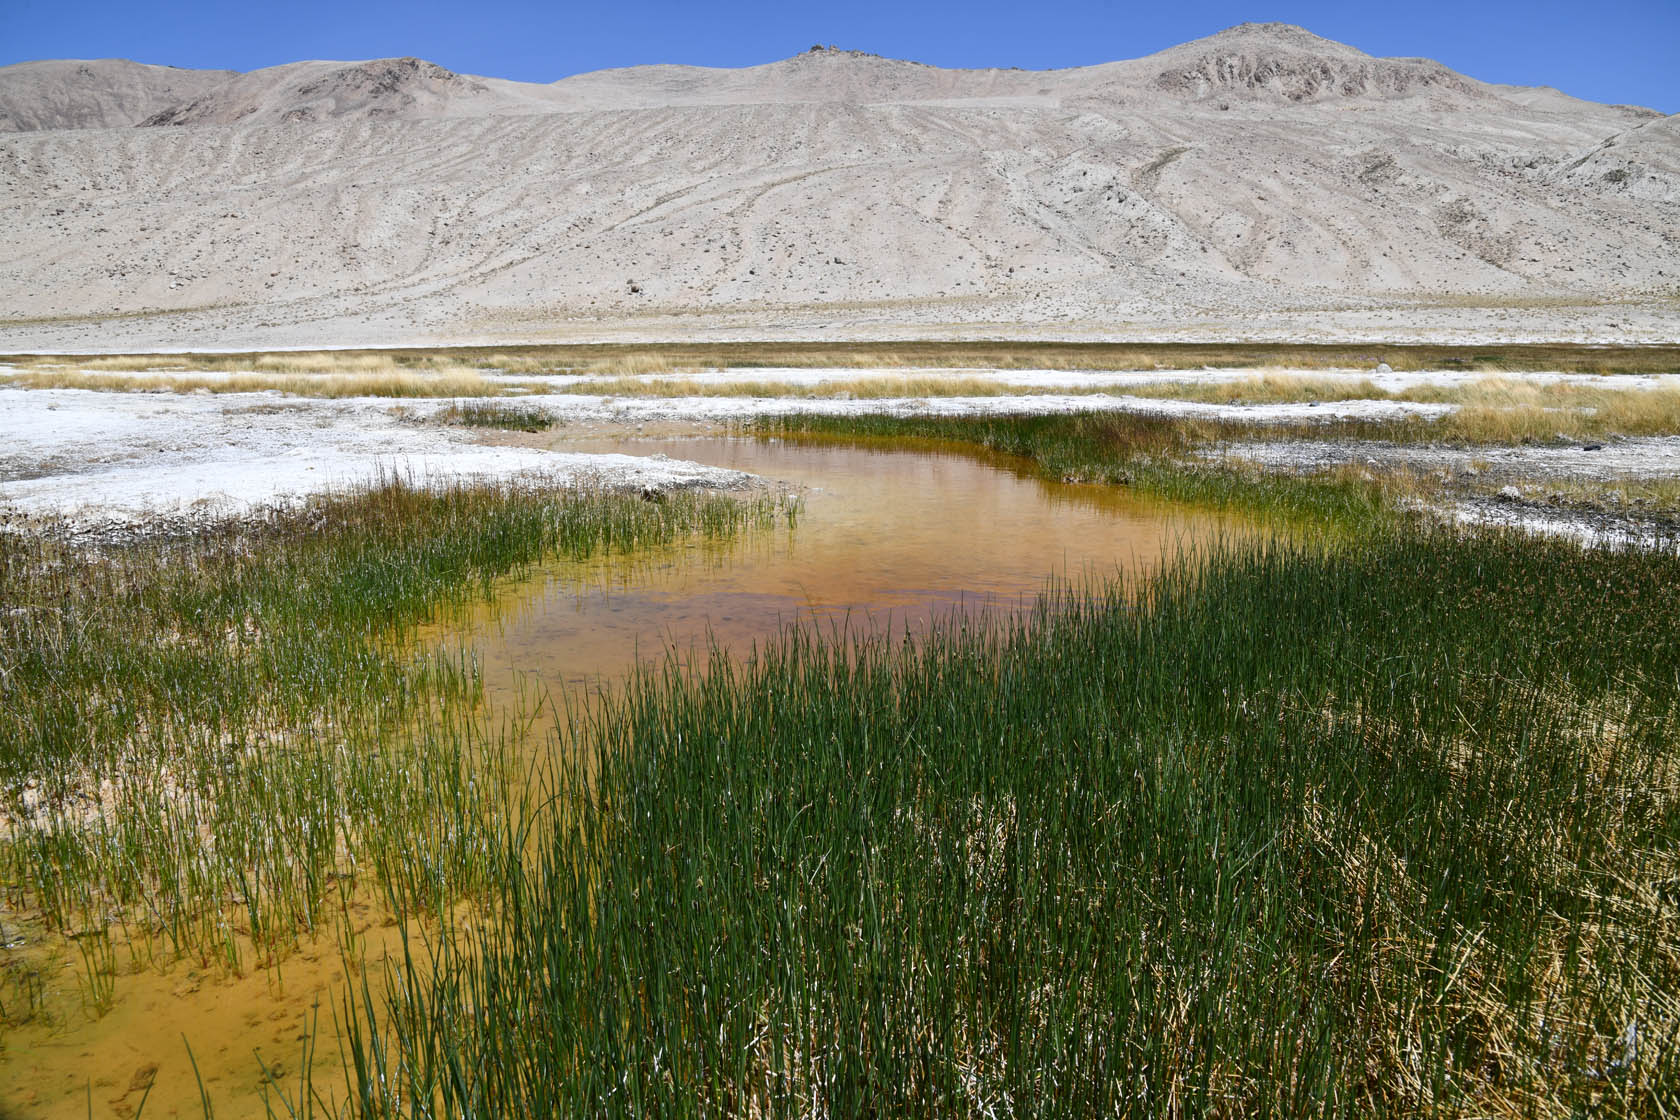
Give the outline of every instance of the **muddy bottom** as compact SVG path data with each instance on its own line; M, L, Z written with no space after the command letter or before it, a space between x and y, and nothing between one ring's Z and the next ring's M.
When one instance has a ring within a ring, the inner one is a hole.
M0 1034L0 1120L84 1117L286 1116L306 1098L330 1115L348 1103L334 1023L343 1018L347 985L360 985L364 968L377 987L387 958L401 959L404 930L393 924L375 899L353 900L345 913L346 930L328 931L278 961L262 961L242 936L246 966L233 973L221 962L186 959L167 964L142 959L137 946L114 945L117 966L108 1007L100 1007L76 948L36 957L32 964L42 970L41 1006L34 1020ZM411 943L419 944L423 932L416 922L406 931ZM346 966L347 947L356 963Z

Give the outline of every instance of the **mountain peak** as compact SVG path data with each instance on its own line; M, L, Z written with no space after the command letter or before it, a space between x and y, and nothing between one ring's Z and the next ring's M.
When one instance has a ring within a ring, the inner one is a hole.
M1277 21L1261 22L1250 21L1237 24L1186 45L1237 40L1262 41L1308 49L1329 49L1333 51L1363 53L1345 44L1318 35L1301 26Z
M1300 26L1281 22L1245 22L1228 27L1215 33L1168 48L1148 57L1157 58L1192 56L1212 53L1229 54L1260 54L1321 57L1347 60L1372 58L1367 53L1347 44L1318 35Z
M374 118L414 118L440 111L450 99L483 93L483 84L421 59L406 57L347 62L311 62L287 64L239 75L213 92L150 115L140 123L151 126L279 121L293 123L349 117Z
M1327 39L1293 24L1271 22L1238 24L1210 36L1179 45L1139 61L1160 66L1152 85L1163 92L1198 99L1215 95L1305 102L1357 97L1388 98L1407 96L1426 90L1474 94L1479 87L1471 80L1430 59L1380 59L1349 45Z
M1063 70L949 69L826 44L759 66L726 68L680 65L640 66L575 75L546 86L464 75L416 58L297 62L246 73L176 70L118 62L47 62L0 67L0 133L64 128L302 123L341 120L429 120L473 116L530 115L584 110L763 104L872 104L970 101L1020 105L1207 101L1216 106L1309 104L1425 98L1432 104L1481 104L1499 93L1428 59L1377 57L1288 23L1250 21L1142 58Z

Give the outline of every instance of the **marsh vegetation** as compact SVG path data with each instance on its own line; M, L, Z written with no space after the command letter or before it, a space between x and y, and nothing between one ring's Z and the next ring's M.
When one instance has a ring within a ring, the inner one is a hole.
M1680 562L1674 549L1591 549L1521 534L1436 528L1401 511L1410 481L1356 470L1293 476L1195 456L1210 434L1195 422L1095 414L1069 417L783 417L751 430L776 439L984 448L1030 471L1268 519L1278 533L1207 541L1147 573L1056 584L1023 613L954 617L916 636L807 625L698 662L656 662L560 721L545 745L493 718L472 656L415 639L418 629L537 560L761 530L788 517L776 500L673 493L658 501L493 486L433 494L397 484L201 534L90 548L53 533L0 534L0 742L8 819L0 850L8 911L50 925L78 960L88 1014L118 998L131 958L266 968L317 929L331 937L350 896L376 897L398 937L392 957L366 959L303 1044L340 1062L268 1086L274 1115L1662 1115L1680 1083ZM51 1012L39 976L17 963L0 976L0 1010L12 1023Z
M501 402L481 401L462 401L451 405L438 412L434 417L438 422L466 427L539 432L553 427L556 422L555 417L538 407Z
M679 491L654 504L630 495L483 484L430 492L394 478L372 489L174 536L92 545L49 526L0 533L0 925L37 931L0 962L0 1034L55 1028L110 1009L129 973L186 964L228 975L277 966L303 940L335 936L351 901L401 905L482 895L491 880L487 836L521 796L514 730L482 710L477 666L462 647L416 645L416 628L490 593L501 579L538 560L649 548L688 536L729 536L773 523L781 500ZM67 957L75 984L63 991Z
M913 347L902 353L880 348L739 347L623 349L586 347L501 351L440 351L14 358L0 374L0 385L29 389L81 389L118 393L278 393L307 398L449 399L436 417L449 424L541 431L569 406L566 397L673 400L734 398L842 401L1075 397L1110 398L1104 408L1174 415L1186 431L1210 438L1508 445L1520 443L1680 435L1680 354L1666 348L1515 348L1513 354L1418 347L1384 355L1401 370L1433 370L1422 376L1359 374L1376 356L1326 348L1071 347L1047 345L989 350ZM1243 408L1274 405L1369 405L1357 414L1292 419L1186 412L1185 404ZM1561 373L1511 372L1513 355ZM1196 359L1225 359L1231 364L1194 373ZM987 366L961 366L958 357L993 358ZM1616 374L1663 375L1636 381Z
M351 1003L370 1019L351 1037L362 1114L1092 1115L1657 1114L1676 1088L1680 977L1680 804L1676 804L1679 565L1672 555L1597 552L1513 535L1464 536L1394 528L1342 548L1304 542L1211 549L1132 587L1063 588L1013 624L952 626L915 645L794 632L746 661L641 676L560 754L554 811L535 861L508 860L492 904L502 920L482 934L455 933Z
M1048 477L1076 482L1124 486L1149 495L1206 508L1255 512L1334 532L1371 528L1397 517L1395 497L1410 490L1409 480L1402 476L1377 477L1347 470L1302 478L1236 463L1200 461L1195 452L1217 441L1221 433L1244 431L1246 427L1125 413L1092 413L1071 415L974 417L822 416L811 414L760 418L748 429L767 436L849 440L861 439L893 443L920 441L946 447L969 446L1023 460Z

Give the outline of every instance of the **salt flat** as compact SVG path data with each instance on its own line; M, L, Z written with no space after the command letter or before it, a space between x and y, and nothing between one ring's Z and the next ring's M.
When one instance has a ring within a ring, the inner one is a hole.
M531 85L456 74L417 60L306 62L246 74L182 71L115 61L26 63L0 70L0 351L206 349L699 338L1007 338L1663 342L1680 339L1680 117L1475 80L1423 59L1379 59L1284 24L1245 25L1144 58L1064 71L953 71L844 51L817 51L742 71L652 65Z
M191 395L0 389L0 431L11 437L0 451L0 509L19 515L69 517L89 529L240 515L330 492L353 490L385 478L402 478L423 486L469 481L526 480L564 486L737 488L751 481L743 474L688 463L618 454L587 454L487 445L461 429L421 422L443 405L438 401L417 413L389 400L282 400L275 394Z
M87 531L166 528L177 523L246 514L395 476L426 486L486 479L614 488L747 487L776 482L690 462L631 454L592 454L568 448L577 441L619 443L629 452L647 429L718 433L758 417L791 414L933 416L1052 414L1099 411L1264 425L1445 417L1457 405L1382 396L1424 387L1465 387L1475 383L1463 371L1330 371L1299 375L1305 380L1349 387L1351 399L1212 402L1187 398L1208 384L1252 379L1253 370L1075 372L1046 370L911 370L921 382L944 377L992 390L992 395L821 397L731 394L730 382L747 372L762 391L803 390L879 372L866 370L757 369L693 375L718 395L606 395L578 377L512 378L551 390L540 395L485 397L480 403L541 413L556 425L554 432L530 437L451 425L446 414L462 400L377 398L321 399L270 392L159 392L136 373L136 391L0 388L0 514L68 518ZM1616 438L1589 451L1578 445L1458 446L1296 438L1220 444L1207 453L1289 472L1381 463L1386 469L1454 474L1475 471L1543 484L1562 479L1598 482L1680 478L1680 437ZM1599 377L1537 372L1504 376L1513 385L1567 385L1613 392L1674 392L1680 375ZM666 374L611 380L657 384ZM1509 519L1511 508L1489 507Z

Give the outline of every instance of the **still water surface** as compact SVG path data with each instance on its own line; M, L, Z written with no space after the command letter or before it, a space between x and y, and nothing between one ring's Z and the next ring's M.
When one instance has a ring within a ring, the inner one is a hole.
M1120 488L1050 482L1007 460L929 449L906 450L838 443L714 438L567 445L568 449L665 455L748 472L798 487L805 500L797 524L726 543L695 543L631 560L622 557L548 567L511 586L471 629L492 692L516 686L574 690L619 682L633 664L672 656L701 661L712 644L740 655L796 621L860 631L921 632L932 619L954 613L1026 608L1053 578L1110 579L1146 571L1183 544L1242 529L1236 522L1137 497Z

